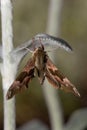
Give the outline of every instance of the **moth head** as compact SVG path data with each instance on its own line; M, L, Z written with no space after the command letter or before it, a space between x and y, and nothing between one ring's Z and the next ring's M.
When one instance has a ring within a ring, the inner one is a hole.
M34 56L40 56L45 54L46 52L44 50L44 46L42 45L38 47L38 49L37 47L33 53Z

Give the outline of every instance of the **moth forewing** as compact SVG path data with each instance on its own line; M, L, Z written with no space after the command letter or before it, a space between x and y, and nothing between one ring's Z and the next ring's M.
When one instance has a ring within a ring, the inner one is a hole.
M54 87L58 88L67 92L71 92L77 96L81 96L80 95L78 91L74 85L68 80L69 79L64 76L63 75L56 67L49 58L47 58L47 62L46 67L47 70L46 75L47 78L49 83L53 85Z
M79 97L80 97L80 94L74 85L65 77L63 80L63 83L61 84L63 84L61 88L62 89L67 92L71 92L75 95ZM64 88L64 86L65 86L65 87Z
M31 58L27 63L23 70L18 76L11 86L10 87L7 92L6 98L9 99L11 98L16 94L27 88L28 88L28 84L34 76L34 60Z
M46 77L48 81L54 88L58 89L60 87L60 83L56 81L54 77L47 71L46 72Z

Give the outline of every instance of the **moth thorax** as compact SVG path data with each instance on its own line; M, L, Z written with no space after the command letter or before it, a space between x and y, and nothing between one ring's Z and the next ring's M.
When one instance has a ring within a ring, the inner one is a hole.
M37 55L35 59L35 65L38 69L42 69L45 63L44 62L44 55L42 54L38 55Z

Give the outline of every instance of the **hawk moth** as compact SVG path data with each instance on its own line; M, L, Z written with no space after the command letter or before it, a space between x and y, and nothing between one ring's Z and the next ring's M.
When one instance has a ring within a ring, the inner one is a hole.
M12 84L8 90L7 93L6 98L9 99L13 97L16 93L18 93L23 90L29 87L28 86L28 85L33 78L37 76L41 85L44 83L45 77L51 85L56 88L66 91L71 92L77 96L81 96L80 95L78 91L74 85L70 82L68 78L63 75L57 68L50 59L47 53L44 48L44 46L45 45L41 44L42 45L34 49L34 51L32 51L32 55L28 62L27 63L22 71L16 79Z

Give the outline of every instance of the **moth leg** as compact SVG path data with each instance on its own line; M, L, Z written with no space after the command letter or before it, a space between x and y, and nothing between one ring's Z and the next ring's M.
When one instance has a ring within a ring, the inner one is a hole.
M45 75L44 75L40 82L41 85L43 85L45 79Z

